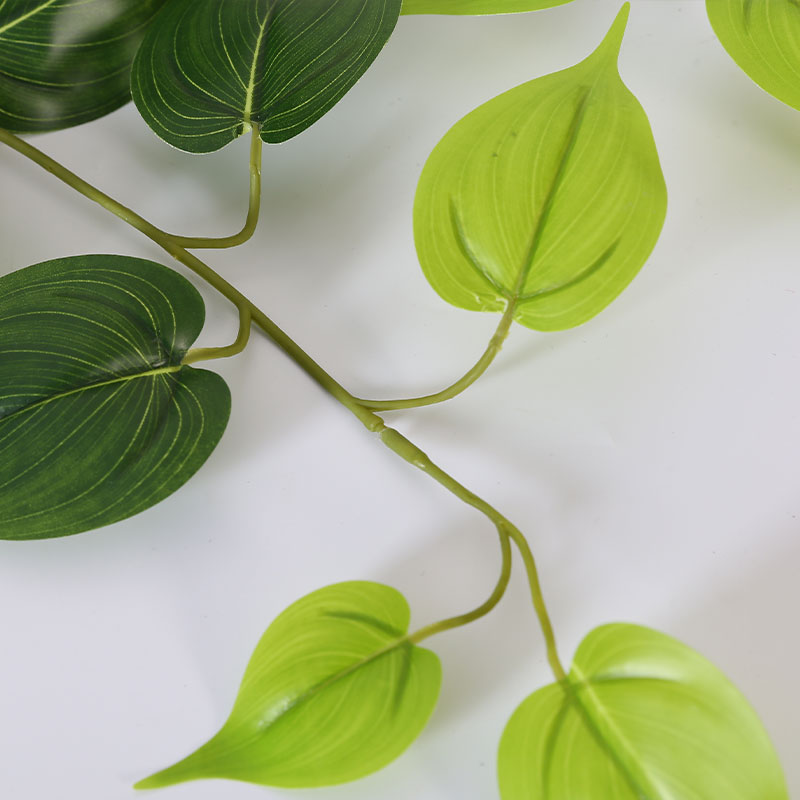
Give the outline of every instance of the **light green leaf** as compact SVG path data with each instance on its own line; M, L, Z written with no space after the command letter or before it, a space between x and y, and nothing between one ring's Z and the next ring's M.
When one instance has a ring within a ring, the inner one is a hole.
M199 294L180 274L158 264L132 257L88 255L43 262L0 278L0 539L35 539L69 535L124 519L152 506L183 485L205 461L223 434L230 411L230 394L223 380L213 372L180 366L181 359L202 328L205 310Z
M246 670L232 713L220 732L186 759L138 783L135 788L156 788L199 778L227 778L281 787L316 787L354 780L383 767L403 752L422 730L433 710L439 691L441 672L438 658L430 651L411 644L406 637L410 611L403 596L389 586L366 582L347 582L323 588L300 599L276 618L261 639Z
M572 0L403 0L401 15L419 14L482 15L514 13L545 9L572 2Z
M757 716L744 697L714 665L682 643L657 631L634 625L615 624L598 627L585 638L577 650L569 676L570 695L557 683L530 695L512 715L500 742L498 772L502 800L715 800L789 800L779 760Z
M706 0L707 13L713 28L721 43L740 68L759 86L785 103L800 110L800 0Z
M223 3L218 0L171 0L145 39L137 55L132 71L132 90L135 103L149 126L164 140L182 150L197 153L216 151L256 124L261 127L261 138L267 142L282 142L305 130L338 102L374 60L392 32L398 18L401 0L241 0Z
M120 107L130 99L129 77L131 64L146 27L166 0L3 0L0 4L0 127L21 132L45 131L66 128L98 118Z
M637 273L655 245L666 213L666 190L648 120L638 102L622 83L616 62L629 10L626 3L600 47L579 65L522 85L484 104L456 124L435 148L422 171L414 206L414 232L418 255L426 277L438 293L451 304L471 310L499 311L511 304L515 321L538 330L556 330L576 326L599 312L618 295Z

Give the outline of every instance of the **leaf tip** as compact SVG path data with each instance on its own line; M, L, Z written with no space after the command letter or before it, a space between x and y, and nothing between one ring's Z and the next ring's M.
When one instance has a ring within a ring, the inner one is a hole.
M625 2L618 13L608 32L594 54L612 58L615 64L619 54L624 34L625 33L630 12L630 2Z
M192 756L188 757L135 783L132 787L136 790L145 790L162 788L188 781L201 776L186 767Z
M168 769L155 773L137 782L133 785L133 789L138 790L146 790L162 788L181 782L184 779L170 775L172 769Z

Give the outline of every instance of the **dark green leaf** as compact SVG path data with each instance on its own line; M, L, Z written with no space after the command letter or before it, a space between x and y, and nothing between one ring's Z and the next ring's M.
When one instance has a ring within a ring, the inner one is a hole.
M156 788L198 778L227 778L274 786L313 787L351 781L381 768L401 754L423 729L435 705L442 676L438 659L431 651L414 646L405 638L410 614L404 597L389 586L365 582L348 582L325 587L302 598L279 615L264 634L250 661L230 717L217 735L187 758L137 784L137 788Z
M134 101L147 123L163 140L183 150L202 154L220 149L255 124L260 126L263 141L277 143L301 133L339 101L378 55L396 24L402 0L239 0L223 3L218 0L172 0L145 39L135 61L131 80Z
M414 204L414 234L420 262L429 282L445 300L465 309L488 311L512 310L515 321L537 330L556 330L576 326L599 312L619 294L642 267L658 237L666 214L666 190L648 120L639 103L624 85L617 70L617 59L628 13L627 3L599 48L578 66L528 82L484 104L455 125L435 148L422 172Z
M765 90L792 107L800 110L800 0L706 0L707 11L712 26L720 41L733 59L752 79Z
M499 782L503 800L689 800L789 800L779 760L755 712L728 679L707 660L679 641L653 630L635 625L613 624L595 629L585 638L577 650L569 676L570 693L557 683L540 690L526 699L513 714L502 737L499 754Z
M482 15L524 12L549 8L568 3L573 0L403 0L401 14L407 15L416 14Z
M0 127L22 132L48 131L70 127L102 116L118 108L130 99L129 75L133 59L146 27L165 0L4 0L0 5Z
M33 539L69 535L124 519L153 505L180 487L203 464L223 434L230 411L230 394L224 382L216 373L180 366L181 359L203 326L204 305L195 288L179 274L155 263L123 256L89 255L43 262L0 278L0 539Z

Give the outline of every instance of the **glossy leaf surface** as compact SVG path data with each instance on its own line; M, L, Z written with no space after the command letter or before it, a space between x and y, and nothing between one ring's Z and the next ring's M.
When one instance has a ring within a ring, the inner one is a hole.
M526 83L484 104L456 124L435 148L422 171L415 200L414 229L417 252L427 279L441 296L454 305L471 310L499 311L512 304L514 320L533 329L554 330L576 326L599 312L623 290L648 258L660 232L666 212L666 191L651 131L643 109L621 81L616 64L628 12L626 3L602 44L591 56L575 67Z
M250 661L230 717L217 736L181 762L137 784L137 788L155 788L198 778L227 778L282 787L314 787L350 781L381 768L398 756L420 733L432 711L438 695L441 675L438 658L431 652L405 641L410 610L401 594L386 585L364 582L349 582L326 587L304 597L280 614L264 634Z
M108 114L130 100L130 67L147 25L166 0L4 0L0 5L0 127L22 132L55 130L80 124Z
M401 14L483 15L513 13L545 9L572 2L572 0L403 0Z
M779 761L755 712L728 679L706 659L677 640L653 630L635 625L613 624L597 628L586 637L577 650L569 676L575 700L558 683L539 690L526 699L513 714L501 739L498 768L502 800L610 800L789 800Z
M217 0L172 0L145 39L135 61L131 80L134 101L149 126L164 140L182 150L199 153L216 151L249 129L251 124L259 124L263 141L276 143L287 140L309 127L340 100L377 56L397 23L401 0L245 0L222 3Z
M706 0L707 12L713 28L721 43L740 68L763 89L794 108L800 109L800 2L796 0Z
M222 435L230 412L230 394L223 380L213 372L178 366L184 353L203 327L204 303L192 285L176 272L154 263L130 257L90 255L43 262L0 278L0 539L34 539L69 535L124 519L150 507L176 490L202 465Z

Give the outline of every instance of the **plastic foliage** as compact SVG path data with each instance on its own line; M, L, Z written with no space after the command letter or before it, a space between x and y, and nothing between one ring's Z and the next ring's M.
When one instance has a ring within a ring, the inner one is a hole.
M500 743L499 778L502 800L635 800L786 800L786 790L777 757L755 713L731 683L707 660L674 639L646 628L617 624L596 628L581 643L568 673L561 665L533 554L523 534L511 521L445 471L377 412L441 402L468 388L496 357L513 321L541 331L576 327L606 307L638 273L656 243L666 212L666 190L647 116L621 79L616 65L630 6L625 4L598 49L577 65L510 90L465 116L437 145L421 173L414 209L414 236L424 274L443 299L465 309L503 313L497 330L480 361L455 384L433 395L384 402L355 398L256 305L190 250L236 246L251 237L259 213L261 142L281 142L305 130L336 104L377 57L401 14L400 0L238 0L169 0L133 3L5 0L0 6L0 125L17 130L58 129L109 113L132 94L144 119L166 142L191 152L211 152L250 130L250 210L242 232L223 238L179 237L160 229L8 130L0 130L0 141L139 231L237 307L240 329L233 344L191 349L204 323L204 305L192 283L164 265L120 255L70 256L30 266L0 278L0 537L14 541L64 536L106 525L144 510L176 490L204 463L224 432L230 409L230 393L219 375L192 365L241 353L254 325L397 455L494 523L503 561L495 589L480 606L409 633L409 604L389 586L360 581L325 587L295 602L270 625L253 654L229 718L209 741L187 757L139 782L138 788L155 788L198 778L224 778L283 787L315 787L355 780L393 761L420 734L433 710L441 682L439 660L420 642L488 615L502 598L511 577L512 549L521 556L555 683L533 693L513 714ZM734 56L768 91L797 106L787 65L798 53L796 2L707 0L713 23ZM404 0L403 14L512 12L555 6L558 1Z

